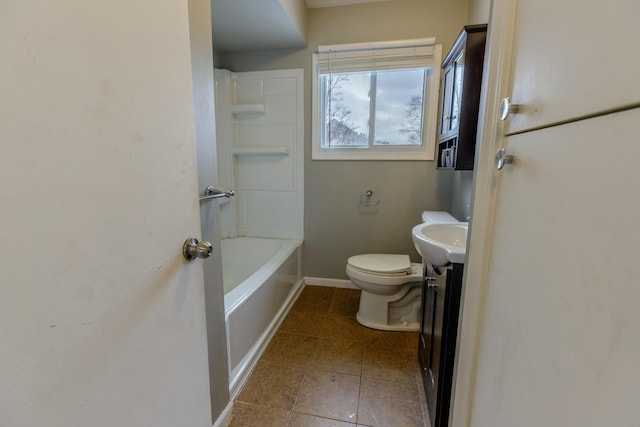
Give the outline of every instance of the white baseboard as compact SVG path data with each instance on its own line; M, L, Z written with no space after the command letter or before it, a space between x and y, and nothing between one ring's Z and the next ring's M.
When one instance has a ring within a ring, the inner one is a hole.
M350 280L340 279L321 278L313 277L305 277L304 280L306 285L315 286L334 287L338 288L353 289L359 289Z

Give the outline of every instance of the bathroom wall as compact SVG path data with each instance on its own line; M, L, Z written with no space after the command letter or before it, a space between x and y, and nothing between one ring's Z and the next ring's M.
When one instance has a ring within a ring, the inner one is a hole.
M473 171L454 171L452 176L451 199L451 207L449 212L460 221L468 221L470 214L470 209L473 179Z
M305 251L305 277L346 278L344 271L346 259L353 254L378 252L409 253L414 260L420 260L410 239L410 228L419 222L421 210L451 210L451 197L452 173L436 171L433 162L413 161L311 161L311 58L318 45L417 38L435 36L438 43L443 44L443 53L448 50L466 21L468 12L468 0L397 0L393 1L333 8L311 9L308 16L308 48L299 50L276 50L218 54L219 66L236 71L249 71L294 68L305 68L305 222L304 229ZM368 189L375 191L372 200L381 200L377 209L362 211L358 206L360 194Z
M469 13L467 21L467 24L481 24L488 23L489 17L490 8L491 0L469 0Z

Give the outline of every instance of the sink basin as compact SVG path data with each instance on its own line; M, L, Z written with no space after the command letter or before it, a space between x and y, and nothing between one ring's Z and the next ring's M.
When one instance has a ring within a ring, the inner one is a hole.
M438 266L442 266L451 263L464 263L465 260L468 223L448 223L446 224L419 224L412 229L412 238L415 246L420 255L431 264Z

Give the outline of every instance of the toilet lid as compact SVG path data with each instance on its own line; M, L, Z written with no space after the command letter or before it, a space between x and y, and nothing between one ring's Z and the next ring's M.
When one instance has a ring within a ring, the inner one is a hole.
M353 256L348 259L348 264L360 270L377 273L388 274L411 274L411 263L408 255L382 254L366 254Z

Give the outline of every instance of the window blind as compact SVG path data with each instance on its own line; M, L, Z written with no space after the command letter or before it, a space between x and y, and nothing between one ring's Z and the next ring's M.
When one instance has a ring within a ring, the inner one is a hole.
M435 38L424 39L390 42L324 46L319 47L316 55L317 72L323 74L345 72L370 71L428 67L436 66L434 59L435 45Z

